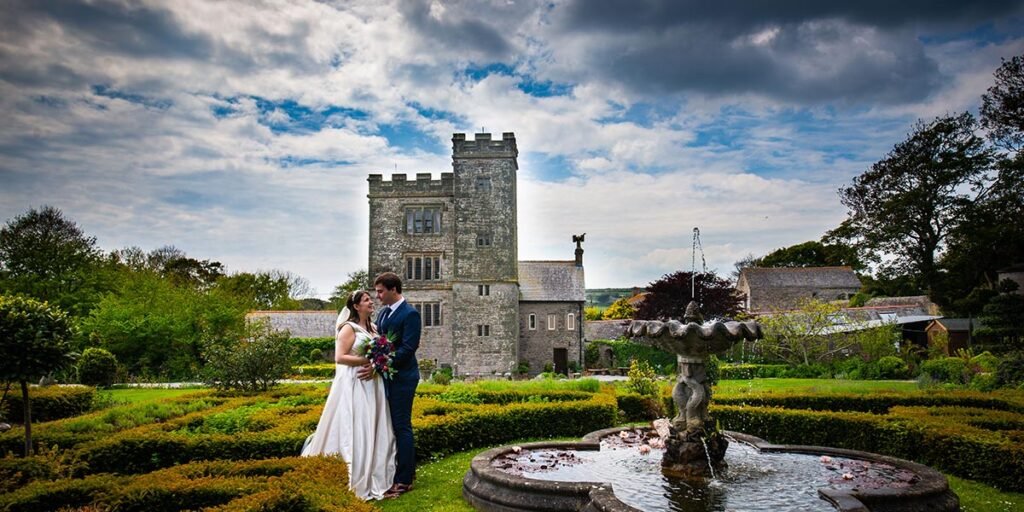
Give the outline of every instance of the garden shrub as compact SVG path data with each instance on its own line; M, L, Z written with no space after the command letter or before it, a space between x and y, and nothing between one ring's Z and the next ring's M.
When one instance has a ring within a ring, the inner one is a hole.
M96 398L95 388L86 386L69 385L65 386L48 386L38 387L32 386L30 396L33 423L51 421L80 415L90 410ZM20 394L11 392L4 401L8 403L8 415L7 420L13 423L23 423L23 400Z
M288 339L288 344L294 347L294 357L291 362L294 364L315 364L325 362L324 355L326 352L333 351L335 347L335 339L331 337L316 337L310 338L292 337Z
M935 381L949 383L962 384L966 382L966 377L968 368L967 363L964 359L956 357L945 357L937 359L932 359L924 362L921 366L921 371Z
M676 355L656 348L632 342L624 339L618 340L598 340L589 343L585 355L588 368L599 361L599 351L601 346L607 346L612 348L616 365L620 367L627 367L632 360L641 360L647 362L658 374L665 375L674 374L676 369Z
M291 360L295 351L294 346L288 343L289 337L287 331L274 331L266 321L252 323L246 326L246 335L241 339L216 340L207 343L204 351L207 361L204 371L206 383L219 389L232 389L244 391L265 391L291 372Z
M1000 362L1000 358L992 354L988 351L985 351L980 354L974 356L970 358L970 364L978 368L982 372L989 373L993 373L997 371Z
M991 373L978 373L973 376L969 384L970 389L981 391L990 391L995 390L998 386L997 378L995 374Z
M635 393L616 395L618 409L624 417L624 421L633 422L644 421L657 419L665 416L664 410L660 400L652 396L646 396Z
M910 373L908 365L902 358L895 356L886 356L879 359L877 363L879 370L879 377L882 379L903 379L909 377Z
M893 406L912 406L935 407L948 406L971 407L1019 413L1024 413L1024 402L1018 399L971 391L942 391L911 393L873 393L869 394L847 393L809 393L802 391L790 392L728 394L716 393L713 398L714 403L725 405L764 407L778 407L790 409L804 409L820 411L847 411L886 414Z
M647 361L641 360L633 360L630 364L628 373L627 388L633 392L645 396L656 396L658 387L656 381L656 375L653 369Z
M107 350L100 348L92 347L84 350L77 363L78 374L80 382L85 385L101 387L109 387L114 383L118 370L116 357Z
M1016 387L1024 385L1024 352L1014 352L1004 357L997 366L996 375L997 385L1001 387Z
M831 378L831 371L825 365L819 364L802 364L790 368L784 373L783 377L792 378Z

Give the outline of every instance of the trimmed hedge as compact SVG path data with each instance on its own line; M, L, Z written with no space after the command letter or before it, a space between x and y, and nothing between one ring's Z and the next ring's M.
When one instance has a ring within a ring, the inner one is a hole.
M299 453L304 440L316 427L328 389L311 386L287 386L256 395L220 394L208 391L155 403L118 407L77 418L42 424L35 428L37 443L62 447L87 464L89 474L104 472L135 474L202 460L240 460L290 456ZM528 437L578 436L614 425L617 409L614 396L608 393L588 393L568 391L542 393L480 392L490 403L481 404L449 403L423 395L414 402L413 419L419 457L424 461L436 455ZM0 447L17 447L21 441L20 432L9 432L0 436Z
M324 363L326 364L304 365L293 366L292 373L289 378L297 380L330 379L334 379L336 372L336 365L331 363Z
M33 423L51 421L80 415L90 410L94 402L96 394L95 389L87 386L74 385L30 386L29 395L31 404ZM12 389L5 399L9 422L21 424L24 420L24 407L21 392Z
M616 396L617 404L619 410L623 415L626 422L636 422L652 420L665 416L665 408L660 399L633 393L629 393Z
M348 474L346 465L340 458L328 457L300 458L286 458L240 462L219 461L187 464L143 475L126 477L103 474L82 478L33 483L9 494L0 495L0 509L14 512L86 507L124 511L171 511L201 509L215 511L287 510L292 511L340 511L369 512L375 510L371 505L358 499L347 488Z
M888 416L861 412L829 412L715 404L711 411L724 428L754 435L778 444L820 445L868 451L912 460L961 477L981 481L1006 491L1016 491L1024 487L1024 431L991 431L971 425L969 418L980 418L992 413L984 409L954 408L897 407ZM997 412L995 417L1005 420L1008 413Z
M790 409L806 409L820 411L846 411L885 414L894 406L951 406L970 407L1024 413L1024 404L1017 400L995 396L990 393L960 391L956 392L924 392L912 394L886 393L871 394L841 393L819 394L821 395L799 393L785 394L772 394L714 395L714 403L721 405L730 405L760 407L780 407Z
M333 351L335 347L335 339L331 337L301 338L294 337L289 339L289 344L294 347L295 361L297 363L313 362L315 365L318 361L309 361L309 356L314 349L322 353L329 351Z

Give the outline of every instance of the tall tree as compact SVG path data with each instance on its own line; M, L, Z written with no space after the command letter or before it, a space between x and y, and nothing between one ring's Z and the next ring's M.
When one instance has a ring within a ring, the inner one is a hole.
M748 262L747 266L764 267L811 267L834 266L849 266L856 270L863 270L866 266L858 259L855 248L839 244L826 244L819 241L808 241L803 243L777 249L760 258L755 258Z
M848 209L848 218L825 238L831 242L846 242L855 247L863 258L878 265L883 276L910 276L919 290L930 290L939 275L937 257L948 237L961 221L964 213L985 191L985 177L992 161L992 152L974 132L976 123L970 113L938 118L928 123L919 121L907 139L896 145L890 153L853 181L852 186L840 188L840 200Z
M339 310L344 306L349 295L355 291L369 289L371 286L369 275L367 270L357 270L348 274L345 282L335 287L329 300L333 308Z
M980 109L981 125L988 133L990 139L1002 148L1018 153L1024 146L1024 56L1015 56L1009 60L1004 60L994 74L995 82L982 97L982 105Z
M28 384L70 364L72 356L69 340L72 333L72 325L65 313L42 302L22 297L0 296L0 354L0 379L10 382L18 382L21 387L24 411L25 443L25 456L32 454L31 426L31 404Z
M684 271L664 275L660 280L650 283L647 288L648 294L638 308L636 314L636 319L682 319L687 304L692 300L696 300L706 318L732 318L741 312L742 296L736 291L731 282L718 276L712 272L696 273L695 294L691 293L691 272Z
M232 295L246 301L251 309L272 310L292 310L301 308L299 302L290 295L290 283L286 276L275 275L270 272L259 272L255 273L241 272L220 278L215 286L215 290Z
M0 231L0 289L10 293L23 294L52 303L76 316L85 315L98 299L105 286L100 266L100 254L94 237L86 236L76 223L66 218L59 209L49 206L45 206L38 210L32 209L8 222Z

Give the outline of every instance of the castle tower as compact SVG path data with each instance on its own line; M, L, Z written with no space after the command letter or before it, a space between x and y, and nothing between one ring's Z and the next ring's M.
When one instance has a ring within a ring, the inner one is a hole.
M453 281L454 323L454 361L460 373L500 374L513 371L517 360L518 321L517 200L516 174L518 169L516 140L513 133L504 133L501 140L492 140L490 133L477 133L474 140L466 140L465 134L455 134L453 138L454 204L455 228Z

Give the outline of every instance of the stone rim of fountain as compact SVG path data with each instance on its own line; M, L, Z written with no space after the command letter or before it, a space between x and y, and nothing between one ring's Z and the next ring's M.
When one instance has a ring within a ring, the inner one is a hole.
M491 461L513 451L513 445L529 450L548 449L594 451L600 450L600 439L636 427L614 427L591 432L577 442L539 442L504 446L488 450L475 456L464 478L463 495L476 509L507 512L520 511L532 511L643 512L615 498L612 484L605 482L565 482L534 479L510 474L492 466ZM764 453L799 453L811 455L825 455L887 464L913 472L920 479L909 487L870 489L863 490L818 488L819 496L833 505L840 512L875 512L919 510L948 511L959 510L959 499L950 489L946 477L933 468L907 460L862 451L806 445L776 445L754 436L736 432L722 431L732 439L750 445Z

